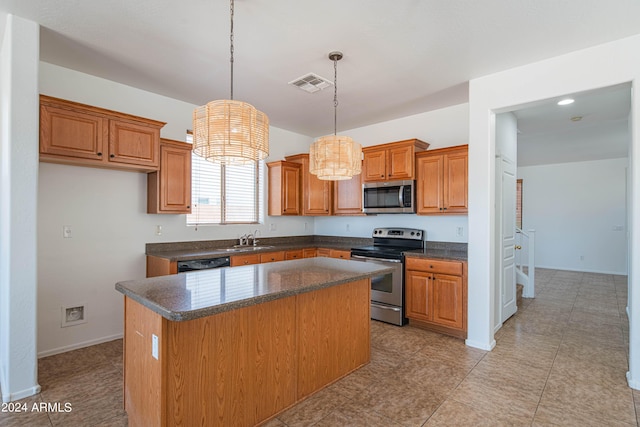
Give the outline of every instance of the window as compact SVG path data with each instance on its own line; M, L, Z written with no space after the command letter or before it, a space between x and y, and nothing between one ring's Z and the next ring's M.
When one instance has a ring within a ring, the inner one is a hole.
M523 179L517 179L516 184L516 227L522 230L522 195Z
M263 221L263 177L264 165L262 161L247 165L221 165L210 162L192 153L192 213L187 215L187 225L228 224L236 224L259 223ZM192 135L188 133L187 142L192 142Z

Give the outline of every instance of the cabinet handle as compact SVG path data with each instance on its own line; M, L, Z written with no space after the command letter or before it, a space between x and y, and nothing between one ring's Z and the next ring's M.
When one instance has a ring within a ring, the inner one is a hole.
M384 176L385 175L381 174L380 177L384 178Z
M188 209L190 209L190 206L185 207Z
M97 155L98 156L102 156L102 152L98 152Z
M114 158L116 156L114 154L110 154L110 158Z

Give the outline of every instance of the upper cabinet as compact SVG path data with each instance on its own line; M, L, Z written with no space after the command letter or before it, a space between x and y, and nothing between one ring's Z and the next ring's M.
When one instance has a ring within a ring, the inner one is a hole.
M415 154L427 149L429 144L417 139L410 139L391 143L367 147L363 148L364 158L362 172L364 182L415 179L414 167L415 161Z
M155 213L186 214L191 213L191 161L192 145L185 142L161 139L160 148L160 167L158 171L147 174L147 213Z
M268 215L276 216L283 215L300 215L301 211L300 206L301 191L300 180L302 164L285 161L267 162L268 172Z
M142 171L157 171L159 166L160 138L160 130L165 123L104 109L42 95L40 95L40 161Z
M348 180L339 180L333 182L334 189L333 206L333 211L334 215L364 215L362 207L362 174L354 176Z
M468 145L452 147L427 151L416 154L416 190L417 214L466 214L468 210Z
M301 166L302 210L301 214L307 216L324 216L331 215L332 211L332 200L333 186L331 181L321 180L309 172L309 154L305 153L291 156L286 156L285 159L289 162L299 163Z

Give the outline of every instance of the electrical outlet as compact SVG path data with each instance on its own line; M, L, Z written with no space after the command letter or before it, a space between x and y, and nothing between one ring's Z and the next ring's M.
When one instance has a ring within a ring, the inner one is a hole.
M276 224L274 223L270 223L269 226L269 230L272 231L276 231Z
M458 237L462 237L464 232L464 228L462 226L458 226L456 229L456 236Z
M71 226L67 225L63 225L63 238L71 238L72 236Z
M580 255L580 261L584 261L584 255Z
M346 224L346 231L349 232L350 230L350 224Z
M155 234L158 236L161 236L162 234L162 226L160 225L156 225L156 230Z

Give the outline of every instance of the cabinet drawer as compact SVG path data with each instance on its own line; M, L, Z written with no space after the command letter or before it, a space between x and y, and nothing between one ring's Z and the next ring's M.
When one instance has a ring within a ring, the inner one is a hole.
M285 260L285 255L284 251L279 251L281 252L272 252L260 254L260 263L265 263L272 262L281 261Z
M430 272L462 276L463 270L462 262L458 261L450 261L426 259L406 258L406 269Z
M302 249L300 250L296 250L286 251L285 254L285 259L287 260L300 259L304 258L304 253Z
M232 256L230 260L231 266L240 266L245 265L260 264L260 254L251 254L249 255L240 255Z

